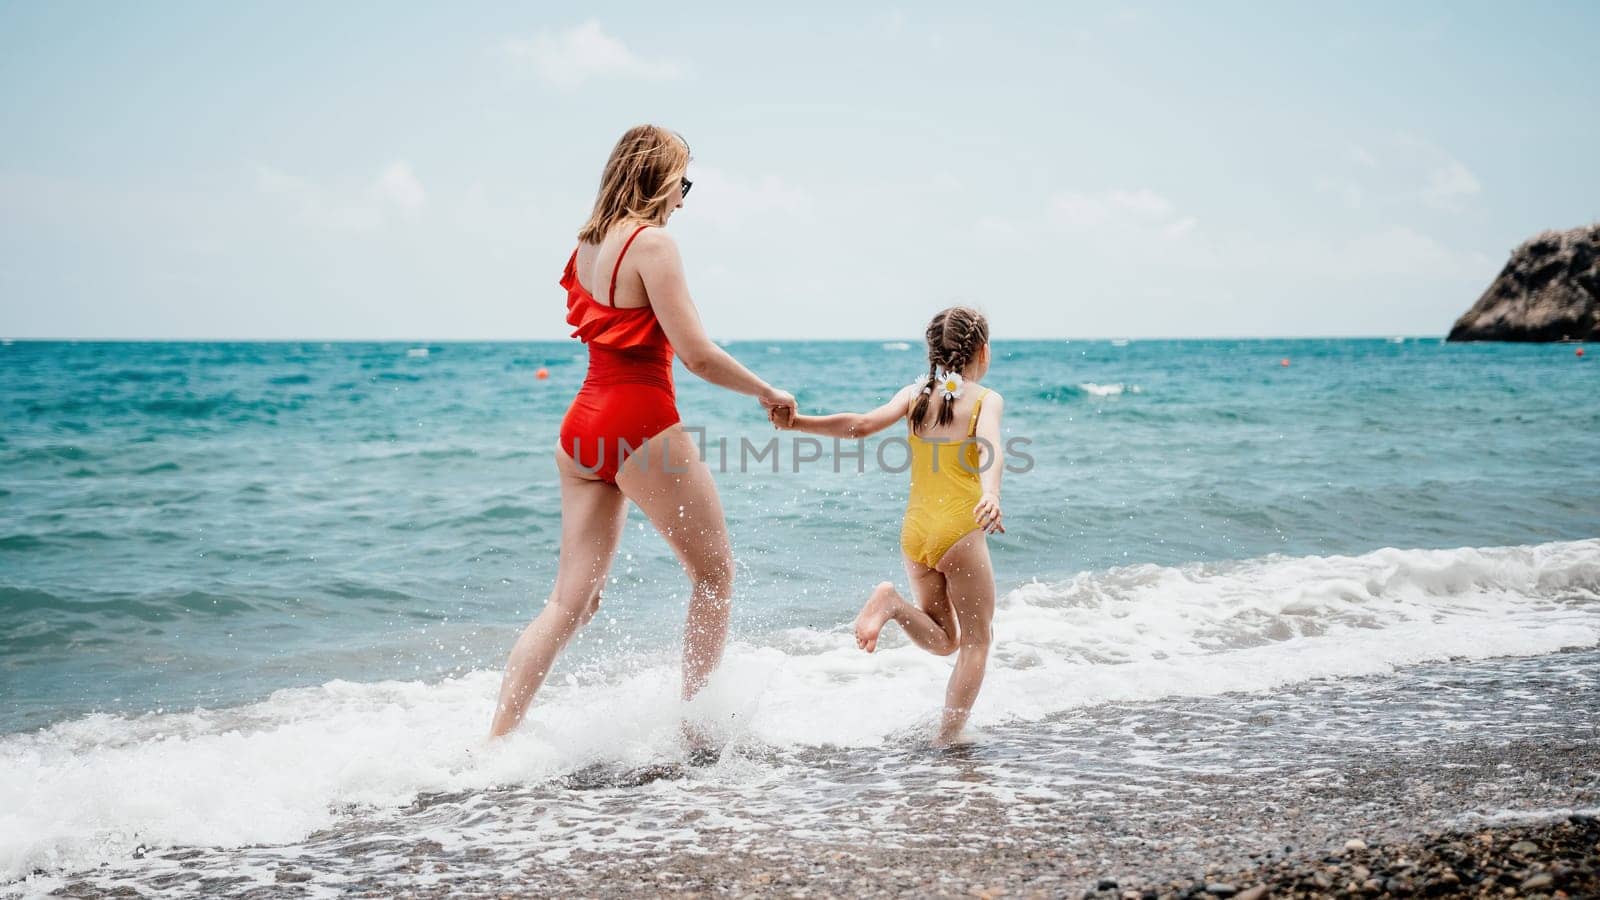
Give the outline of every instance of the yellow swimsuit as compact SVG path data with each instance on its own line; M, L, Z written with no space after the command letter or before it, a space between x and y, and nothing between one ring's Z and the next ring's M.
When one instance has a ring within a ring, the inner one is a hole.
M983 398L989 391L985 388L975 402L965 441L930 441L909 433L911 484L901 537L902 550L908 558L931 568L935 567L951 546L968 533L980 527L972 513L982 494L979 472L980 456L979 444L973 439Z

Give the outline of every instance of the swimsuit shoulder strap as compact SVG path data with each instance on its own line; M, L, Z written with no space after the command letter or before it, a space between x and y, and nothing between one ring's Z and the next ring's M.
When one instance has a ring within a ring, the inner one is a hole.
M976 399L969 424L967 435L969 437L975 436L976 426L984 397L989 393L989 389L985 388Z
M618 256L613 271L608 298L608 306L615 307L615 293L618 275L624 257L635 238L650 225L641 225L628 238Z

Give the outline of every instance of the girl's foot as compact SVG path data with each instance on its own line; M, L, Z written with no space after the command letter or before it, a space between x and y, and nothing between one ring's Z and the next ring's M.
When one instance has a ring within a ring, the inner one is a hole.
M891 582L885 581L878 585L862 608L854 623L854 629L858 647L866 652L871 653L875 651L880 633L885 624L893 617L893 613L900 600Z

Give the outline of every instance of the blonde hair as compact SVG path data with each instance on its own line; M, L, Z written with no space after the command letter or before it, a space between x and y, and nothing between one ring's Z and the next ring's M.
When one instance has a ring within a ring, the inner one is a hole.
M979 351L989 340L988 322L983 315L970 307L955 306L935 314L925 332L928 350L929 368L923 387L927 390L917 395L910 417L914 431L919 432L928 424L924 421L930 405L931 390L937 382L937 370L942 369L946 372L959 372L977 357ZM954 401L943 396L934 422L941 427L953 421Z
M682 196L679 180L686 170L691 155L685 140L679 135L660 126L647 124L629 129L616 144L605 166L600 187L591 216L578 233L578 240L598 244L616 223L630 219L659 224Z

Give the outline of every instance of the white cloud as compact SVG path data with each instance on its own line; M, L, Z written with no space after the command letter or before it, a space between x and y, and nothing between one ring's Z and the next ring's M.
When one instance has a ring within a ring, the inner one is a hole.
M1366 193L1361 184L1352 179L1318 176L1313 182L1316 191L1337 196L1346 208L1353 209L1358 209L1362 207Z
M880 40L888 42L904 42L908 45L915 46L911 42L920 42L933 51L942 50L945 44L945 38L942 32L926 24L914 23L903 9L895 9L888 12L875 15L869 21L867 34Z
M1423 232L1406 225L1387 224L1366 228L1347 236L1291 234L1254 229L1200 228L1198 217L1180 210L1171 199L1151 189L1117 189L1091 192L1071 190L1055 194L1043 219L1044 234L1052 227L1071 232L1083 271L1116 270L1130 259L1168 269L1232 273L1246 279L1303 279L1334 280L1411 277L1449 281L1480 279L1493 270L1496 262L1481 253L1454 249ZM1016 220L986 215L976 223L976 236L991 241L1022 239L1036 230L1036 215ZM1152 254L1152 241L1160 244L1160 254ZM1329 184L1329 190L1345 186Z
M1402 133L1389 135L1378 140L1378 151L1371 150L1369 145L1348 144L1342 164L1343 173L1317 175L1312 182L1316 191L1338 197L1347 208L1355 209L1367 206L1404 213L1415 211L1419 206L1446 211L1458 211L1482 190L1478 179L1466 165L1443 149L1417 136Z
M1377 223L1345 235L1284 233L1254 228L1230 228L1213 224L1201 229L1198 216L1182 209L1168 197L1149 188L1093 191L1065 190L1054 195L1044 213L1007 218L989 214L976 221L974 236L991 242L1029 239L1035 235L1048 241L1051 229L1068 231L1082 272L1121 271L1127 261L1178 271L1232 273L1248 281L1310 279L1341 281L1355 279L1410 277L1452 282L1484 278L1497 264L1483 253L1453 248L1409 225ZM1327 190L1343 189L1345 185L1328 184Z
M1197 224L1197 219L1191 215L1167 223L1161 227L1161 233L1165 236L1171 238L1181 238L1192 232Z
M1016 238L1021 230L1010 220L1003 217L992 215L982 215L977 221L975 227L980 238L1003 241L1009 241Z
M1432 237L1405 226L1391 226L1370 234L1357 237L1329 256L1325 263L1328 271L1370 275L1460 275L1467 262L1465 257L1454 252Z
M653 81L672 80L683 76L684 68L675 62L644 59L633 52L619 39L605 33L597 21L591 20L563 31L542 30L531 39L510 39L503 44L503 51L514 61L531 66L535 75L547 84L564 89L574 89L593 78L626 78Z
M426 201L426 192L408 163L401 161L395 161L385 168L378 177L375 186L375 191L380 198L396 206L406 215L413 218L419 213Z
M1458 160L1450 159L1430 172L1421 193L1425 203L1440 209L1458 209L1464 199L1477 194L1480 190L1480 183L1470 170Z
M1107 12L1102 18L1106 25L1119 28L1135 28L1150 25L1155 22L1155 18L1149 11L1138 8L1125 6Z
M334 231L368 231L381 227L396 213L409 220L416 220L426 203L427 192L407 161L395 161L377 172L366 189L329 187L309 179L266 166L256 166L256 183L258 190L287 204L300 222L310 227Z
M1210 236L1203 252L1191 258L1172 260L1253 278L1269 274L1291 279L1340 280L1402 277L1414 277L1447 280L1476 279L1493 270L1494 261L1480 253L1453 250L1436 239L1409 226L1387 225L1346 238L1243 232Z
M370 205L352 199L343 201L312 181L267 166L258 166L256 172L257 187L263 194L280 199L291 207L293 215L303 224L310 227L338 231L360 231L373 229L381 225L383 220L381 212Z
M755 178L748 178L711 167L697 165L690 170L695 189L686 203L694 206L694 217L724 228L736 228L766 216L798 217L809 213L813 206L812 198L805 190L770 174Z
M1177 217L1174 204L1164 196L1149 189L1112 189L1100 192L1064 191L1056 194L1051 201L1050 218L1057 225L1071 230L1112 229L1155 230L1170 236L1179 236L1193 229L1194 219Z
M1152 189L1142 188L1092 191L1062 190L1051 196L1045 210L1005 211L981 215L972 223L973 238L988 243L1050 241L1064 233L1071 234L1074 247L1093 248L1091 252L1103 258L1116 258L1125 253L1147 254L1150 242L1163 242L1169 262L1178 246L1189 245L1183 257L1191 260L1207 252L1204 243L1197 243L1198 217L1180 211L1170 199Z

